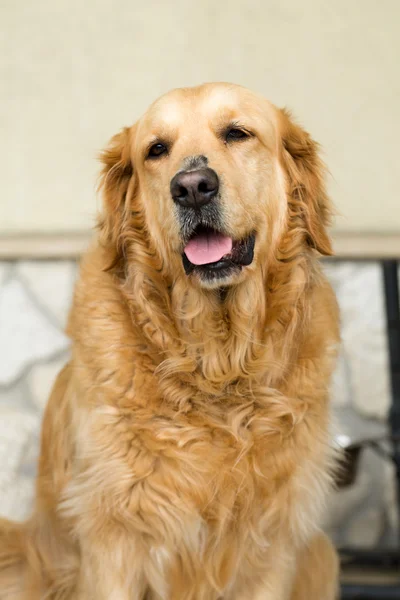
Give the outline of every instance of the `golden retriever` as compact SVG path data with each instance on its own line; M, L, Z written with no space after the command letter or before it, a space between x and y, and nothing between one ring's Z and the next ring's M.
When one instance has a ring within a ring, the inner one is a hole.
M336 458L330 444L328 389L338 341L338 312L334 295L319 267L318 256L332 254L327 229L331 211L324 185L324 170L314 140L292 121L289 114L242 87L228 84L210 84L172 91L156 101L136 124L115 136L102 156L104 207L97 238L82 262L67 330L73 342L71 360L57 378L44 418L36 501L33 516L24 524L0 522L0 599L5 600L333 600L337 592L337 555L319 528Z

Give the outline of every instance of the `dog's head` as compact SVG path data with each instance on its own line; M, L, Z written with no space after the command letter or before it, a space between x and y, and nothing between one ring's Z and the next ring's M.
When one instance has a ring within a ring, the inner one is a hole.
M330 209L324 186L323 172L316 145L308 134L290 120L289 114L242 87L226 84L207 84L199 87L175 90L158 99L133 127L125 129L113 139L103 155L103 186L105 194L105 212L102 222L103 234L109 242L122 252L126 232L134 227L134 215L142 216L144 243L149 243L171 275L185 274L193 284L208 288L231 285L242 281L267 261L270 254L276 252L289 229L296 230L296 242L302 251L314 249L323 254L330 254L332 249L325 229L329 221Z

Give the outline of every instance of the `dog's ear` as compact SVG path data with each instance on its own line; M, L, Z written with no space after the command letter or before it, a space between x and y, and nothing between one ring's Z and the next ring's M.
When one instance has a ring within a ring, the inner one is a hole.
M121 132L113 136L105 150L100 155L100 159L103 165L100 177L100 183L99 187L102 191L103 195L103 208L102 215L99 222L99 227L104 240L112 243L118 247L125 220L129 214L129 208L128 203L130 194L133 187L133 177L134 171L131 156L131 144L132 130L129 128L124 128Z
M325 183L325 168L318 154L319 147L310 135L292 121L288 111L282 109L282 158L288 181L289 202L297 215L302 219L305 232L305 238L307 243L323 255L333 255L331 243L327 232L327 228L331 221L332 212L331 204L326 192Z

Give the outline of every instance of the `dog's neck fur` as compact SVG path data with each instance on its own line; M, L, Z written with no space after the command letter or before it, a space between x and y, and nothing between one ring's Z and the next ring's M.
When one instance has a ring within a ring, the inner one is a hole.
M293 256L283 255L278 249L266 272L260 268L249 280L228 289L223 300L217 291L204 290L190 282L184 273L172 280L164 268L155 251L149 252L149 245L143 250L143 237L134 235L126 245L122 291L129 307L136 339L146 348L154 363L154 373L168 398L174 390L173 400L181 406L197 397L217 400L234 388L248 395L256 386L273 387L283 378L295 356L296 349L307 320L303 301L310 282L305 279L305 261L311 261L308 253L295 252ZM287 249L287 239L283 243ZM179 378L180 386L175 385Z

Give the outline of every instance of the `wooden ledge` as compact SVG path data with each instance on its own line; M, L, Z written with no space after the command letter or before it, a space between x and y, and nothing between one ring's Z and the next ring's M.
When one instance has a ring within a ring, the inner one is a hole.
M81 232L71 233L66 233L44 234L38 233L0 235L0 260L33 259L77 259L84 253L90 242L92 234L89 232Z
M400 233L369 233L333 232L332 236L334 249L336 258L342 259L361 260L368 260L390 258L400 259Z

